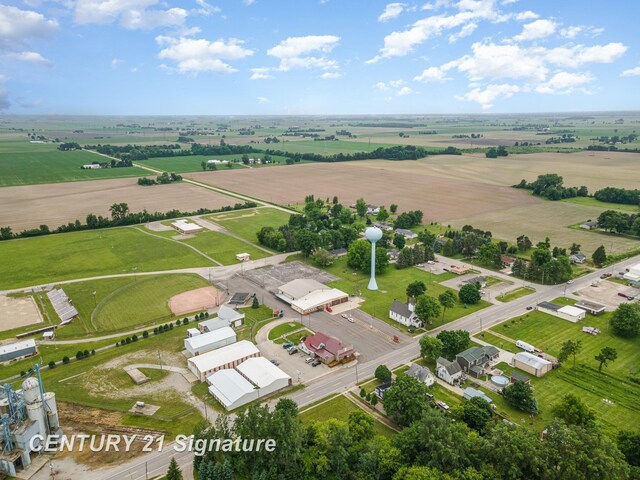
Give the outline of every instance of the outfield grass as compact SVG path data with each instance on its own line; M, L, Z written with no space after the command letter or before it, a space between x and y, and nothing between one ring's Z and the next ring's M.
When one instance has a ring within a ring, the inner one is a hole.
M571 203L588 206L597 207L608 210L617 210L628 211L637 213L640 209L637 205L632 205L617 203L604 202L592 197L575 197L560 200L564 202Z
M127 227L49 235L40 237L13 240L0 242L0 288L15 288L38 284L53 283L63 280L113 274L132 273L132 268L137 266L137 272L168 270L180 268L213 266L210 261L191 249L177 242L160 239L143 233L133 228Z
M181 241L196 248L210 257L225 265L231 265L241 262L235 258L238 253L249 253L251 256L251 260L261 259L270 256L268 253L233 237L217 232L209 231L205 231L195 235L193 238L186 239Z
M427 285L427 295L436 298L447 289L438 282L451 278L450 274L436 275L416 268L396 269L392 264L387 268L386 272L376 276L379 290L371 291L367 289L369 276L348 267L346 256L338 259L326 270L342 279L329 283L330 286L340 289L349 294L354 294L366 300L361 306L362 310L395 326L401 328L400 324L389 319L389 308L394 299L406 302L406 287L410 283L419 279ZM488 302L481 300L478 304L466 306L458 302L454 308L447 309L443 319L441 314L428 328L434 328L489 306Z
M509 302L522 297L530 294L535 293L535 289L525 287L521 287L510 291L496 297L496 299L502 302Z
M206 217L210 220L218 224L227 230L253 243L257 243L257 233L262 227L269 226L276 229L281 226L287 224L289 220L290 214L274 208L264 207L255 209L221 213Z
M64 152L57 150L57 144L29 144L27 140L20 142L3 142L2 154L0 156L0 186L10 186L64 182L113 178L141 176L145 174L145 170L135 167L82 170L80 166L97 161L108 161L108 159L95 154L84 151L74 151Z

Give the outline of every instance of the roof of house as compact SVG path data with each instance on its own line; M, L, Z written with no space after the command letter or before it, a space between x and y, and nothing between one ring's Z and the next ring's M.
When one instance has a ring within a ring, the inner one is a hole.
M331 288L313 279L307 278L295 279L279 287L279 291L290 298L297 299L301 298L310 293L320 290L331 290Z
M428 367L421 367L420 365L413 363L410 367L406 372L406 375L413 377L422 382L426 382L424 381L433 375L431 373Z
M346 348L338 339L327 335L321 332L316 332L315 334L307 337L303 342L307 349L319 356L323 358L327 358L336 355Z
M225 305L221 305L219 308L217 315L218 315L218 318L222 319L228 322L232 322L241 319L245 318L245 314Z
M597 221L591 220L588 221L581 224L582 225L593 226L597 226Z
M583 253L579 252L578 253L572 254L571 253L570 258L572 257L583 260L587 258L586 257Z
M458 354L457 357L461 357L465 359L468 363L472 363L484 357L488 360L490 358L495 356L499 354L499 350L495 347L491 345L488 345L480 347L474 346Z
M205 328L210 332L226 327L231 326L229 321L219 317L217 317L212 319L206 320L198 323L198 327Z
M550 302L545 301L538 303L538 307L544 308L548 310L557 311L558 311L563 307L560 305L558 305Z
M252 343L246 340L242 340L237 342L211 351L188 359L188 362L194 365L201 372L212 370L241 359L255 355L260 353L257 347Z
M492 399L482 392L471 387L467 387L463 392L463 396L468 399L479 397L488 402L489 403L493 403Z
M392 381L391 380L387 380L386 382L376 387L375 390L379 392L388 390L391 386L392 385Z
M405 236L411 237L412 238L417 237L417 234L414 232L410 230L406 229L402 229L398 228L399 229L395 229L395 233Z
M254 392L254 386L239 373L235 370L231 369L227 369L217 371L207 377L207 382L210 383L209 392L221 401L225 407L227 407L243 397Z
M413 314L409 307L409 303L404 303L397 300L394 300L390 307L390 311L405 318L410 318Z
M291 377L264 357L254 357L246 360L237 366L236 369L240 373L253 384L261 388L267 387L278 380L289 380Z
M236 338L236 333L232 328L227 326L219 329L191 337L185 339L185 346L191 350L196 350L218 342Z
M576 317L585 315L585 311L584 310L571 305L566 305L559 309L558 312L572 316Z
M514 363L516 360L534 368L539 369L551 364L551 362L547 360L527 352L518 352L513 357Z
M451 375L461 372L462 370L461 366L456 362L452 362L440 356L437 360L437 366L441 366L446 369L450 376Z
M0 355L2 355L36 347L35 339L29 339L23 341L1 345L0 346Z
M505 255L501 255L501 262L504 263L513 263L517 260L515 258Z

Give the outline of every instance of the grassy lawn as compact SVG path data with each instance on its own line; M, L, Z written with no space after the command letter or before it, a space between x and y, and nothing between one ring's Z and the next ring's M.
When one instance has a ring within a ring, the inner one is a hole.
M319 404L311 408L300 414L300 418L303 423L310 423L313 421L324 421L332 418L346 422L350 413L361 409L351 401L342 395L338 395L330 400ZM378 434L390 437L396 432L376 419L374 425L375 429Z
M598 200L592 197L574 197L560 200L564 202L571 203L588 206L597 207L607 210L618 210L634 212L638 212L639 210L638 206L618 203L614 203L604 202Z
M555 356L559 354L562 343L570 339L582 341L582 350L576 357L577 368L573 371L571 359L560 368L547 373L544 377L533 379L537 397L545 419L550 419L550 408L568 393L574 393L588 403L597 413L605 428L612 431L619 428L631 428L638 431L640 427L637 421L637 413L640 408L640 386L628 380L631 375L637 375L640 362L640 338L625 339L614 336L609 330L608 321L612 313L606 313L597 317L588 314L582 322L575 324L541 312L534 311L526 315L493 327L494 330L513 339L521 339L538 347ZM598 364L594 357L604 345L617 349L618 359L606 366L600 374L597 370ZM580 332L583 325L599 328L602 333L596 337ZM610 399L614 405L606 404L603 399ZM499 347L500 339L496 343Z
M270 255L269 254L237 239L225 234L211 231L207 231L196 234L194 238L187 239L181 241L196 248L210 257L225 265L229 265L239 263L235 256L239 253L249 253L252 260L264 258Z
M515 341L509 341L495 335L489 330L484 330L483 332L476 335L477 338L495 346L499 348L510 352L515 353L522 351L522 350L515 346Z
M275 327L270 331L268 336L269 340L275 340L289 333L303 328L303 325L298 322L290 322L288 323L284 323Z
M530 294L535 293L535 289L526 287L519 287L496 297L497 300L501 301L506 303Z
M491 276L486 276L488 277L485 277L487 283L486 287L490 287L497 284L502 283L510 283L512 284L514 282L510 282L503 280L503 279Z
M259 329L267 323L276 319L273 316L273 310L265 305L260 305L258 309L254 309L251 307L246 307L241 309L245 316L245 325L241 329L237 330L237 340L247 340L254 341L254 338Z
M144 176L145 170L135 167L81 170L80 166L97 161L109 161L103 157L84 151L74 151L64 152L57 150L57 144L30 144L25 140L21 142L3 142L3 148L0 157L0 186L7 186L39 184L126 177Z
M343 279L328 284L347 293L359 295L366 300L361 306L362 310L399 328L401 325L389 319L388 314L389 308L394 299L406 302L406 286L413 281L421 279L427 286L427 295L436 298L447 289L438 282L451 278L450 274L437 275L415 268L397 269L393 266L389 266L384 274L377 276L378 291L367 291L369 276L348 267L346 257L342 257L325 270ZM454 308L447 309L443 320L441 314L428 328L434 328L489 306L488 302L481 300L478 304L466 306L459 302Z
M113 228L101 230L85 231L6 241L0 242L0 288L15 288L38 284L53 283L64 280L112 274L132 273L132 267L136 266L138 272L194 267L213 266L210 261L191 249L176 242L164 240L145 234L133 228Z
M269 208L268 207L255 209L221 213L210 216L206 218L220 225L229 231L251 242L257 243L257 233L262 227L269 226L277 229L280 226L288 223L290 214L274 208Z

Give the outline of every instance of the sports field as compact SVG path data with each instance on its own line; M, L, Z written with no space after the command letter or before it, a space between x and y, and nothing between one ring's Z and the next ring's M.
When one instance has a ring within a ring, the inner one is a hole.
M208 219L218 224L227 230L251 242L257 243L257 232L266 225L277 229L279 226L287 224L291 214L274 208L265 207L255 209L221 213L209 216Z
M132 273L132 267L137 267L137 272L166 270L180 268L213 266L211 262L190 248L173 241L160 239L143 233L131 227L127 227L62 234L0 242L0 290L34 285L53 283L63 280L113 274Z
M205 231L197 234L192 238L181 240L181 242L191 245L224 265L232 265L240 262L236 259L236 255L240 253L249 253L252 260L268 257L270 254L242 241L225 234L211 231Z

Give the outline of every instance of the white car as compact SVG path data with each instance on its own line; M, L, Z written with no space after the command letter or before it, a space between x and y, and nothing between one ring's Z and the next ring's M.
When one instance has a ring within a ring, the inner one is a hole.
M426 262L430 265L434 265L435 263L434 261L430 260Z
M341 317L345 319L348 319L349 318L348 315L343 313L342 315L341 313Z
M354 321L353 317L350 316L346 319L351 323L355 323L355 319Z
M571 280L567 281L567 284L573 284L574 282L574 280Z

